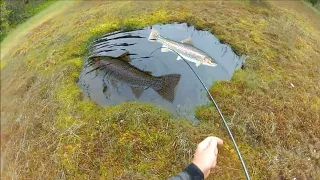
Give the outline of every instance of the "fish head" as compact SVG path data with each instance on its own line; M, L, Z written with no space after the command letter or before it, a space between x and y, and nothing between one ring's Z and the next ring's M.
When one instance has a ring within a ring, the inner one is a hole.
M206 56L203 61L204 66L205 65L212 66L216 66L217 65L214 60L210 57Z

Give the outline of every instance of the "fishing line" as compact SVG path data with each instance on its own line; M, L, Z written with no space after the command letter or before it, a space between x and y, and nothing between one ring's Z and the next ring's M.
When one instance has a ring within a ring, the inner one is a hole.
M157 50L164 48L163 46L158 48L157 48L153 51L151 52L149 56L150 56ZM231 76L231 74L229 74L229 72L224 68L226 67L221 66L223 70L224 70L227 75ZM173 50L169 49L172 51L176 53L177 55L178 53ZM156 39L152 39L150 40L154 40ZM183 57L182 59L184 60ZM178 54L178 56L179 56L179 55ZM180 57L181 57L181 56L180 55Z
M159 47L161 48L158 48L151 52L149 56L150 56L157 50L162 48L164 47Z
M178 56L180 56L193 72L196 76L209 95L222 120L223 120L224 125L226 128L228 132L230 139L231 139L237 154L242 166L244 172L247 180L250 180L250 175L249 177L248 171L243 160L242 156L238 147L231 131L224 117L217 104L213 98L211 94L201 79L198 75L186 60L177 53L174 51Z
M243 169L245 173L246 179L249 180L250 180L250 178L246 167L240 152L235 140L229 127L217 104L213 98L211 94L201 79L198 75L185 59L182 58L184 61L190 68L196 76L205 89L209 95L220 116L221 117L231 139L240 161Z
M244 172L247 180L250 180L250 175L249 177L248 171L243 160L242 156L238 147L231 131L222 113L217 104L213 98L207 87L205 85L201 79L198 75L186 60L182 57L176 52L173 50L171 51L175 52L178 56L180 56L193 72L196 76L197 78L205 89L218 112L227 130L229 136L232 141L233 145L236 150L236 152L240 161ZM162 47L155 49L150 55L150 56L157 50L162 48L164 47ZM223 68L225 67L222 68L225 70L227 70Z

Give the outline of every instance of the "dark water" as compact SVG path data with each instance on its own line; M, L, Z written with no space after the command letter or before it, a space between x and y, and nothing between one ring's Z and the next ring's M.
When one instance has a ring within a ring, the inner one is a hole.
M177 55L172 52L161 52L160 48L163 44L148 41L148 37L151 32L151 27L147 27L140 30L125 32L118 32L107 34L96 41L92 46L91 55L107 56L116 57L127 51L130 53L130 64L141 70L152 72L152 76L160 76L170 74L181 74L181 78L175 90L175 97L172 103L162 97L151 88L147 88L137 100L134 95L130 87L124 82L112 80L109 76L102 72L94 72L85 74L94 67L84 67L80 75L79 86L84 90L84 96L89 97L94 101L103 106L109 106L118 104L129 101L135 101L146 102L157 105L172 112L176 115L184 117L194 122L197 121L194 116L196 107L210 102L203 87L191 70L183 60L177 60ZM152 28L156 28L162 36L177 41L181 41L189 37L192 39L194 46L210 55L218 64L218 66L212 67L202 65L197 68L193 62L188 62L199 75L207 87L210 87L214 81L223 80L229 80L232 76L234 70L241 67L245 58L237 56L228 45L220 43L218 39L208 31L197 31L193 26L189 27L185 24L167 24L165 25L154 25Z

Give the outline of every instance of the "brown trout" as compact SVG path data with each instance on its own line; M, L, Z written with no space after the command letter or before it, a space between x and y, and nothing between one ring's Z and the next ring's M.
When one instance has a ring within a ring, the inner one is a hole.
M96 68L92 70L101 70L105 71L107 76L115 79L119 81L124 82L130 86L136 98L139 98L142 93L145 89L145 87L149 88L150 87L154 90L165 99L173 103L174 97L174 90L178 83L180 79L181 74L170 74L162 76L156 77L158 76L153 76L149 73L141 70L124 61L119 58L113 58L102 56L96 56L88 58L95 62L90 64L94 65Z

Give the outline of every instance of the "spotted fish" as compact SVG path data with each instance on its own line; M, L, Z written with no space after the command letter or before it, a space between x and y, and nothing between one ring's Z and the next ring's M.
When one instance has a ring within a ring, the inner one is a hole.
M162 76L156 77L158 76L152 76L150 72L143 71L133 66L127 62L119 58L113 58L102 56L95 56L88 58L95 62L90 64L97 67L92 70L102 70L105 72L105 76L107 76L118 81L124 82L130 86L135 97L139 98L145 89L150 87L154 90L165 99L173 103L174 97L174 90L178 83L180 79L181 74L170 74Z
M204 52L197 48L193 46L192 42L190 38L184 39L181 43L176 41L165 38L161 36L159 32L155 29L153 28L148 39L150 41L155 42L155 41L159 42L163 44L161 51L164 52L172 51L178 54L177 60L181 60L183 58L186 60L196 63L197 67L201 65L201 64L209 66L216 66L217 64L211 57Z

